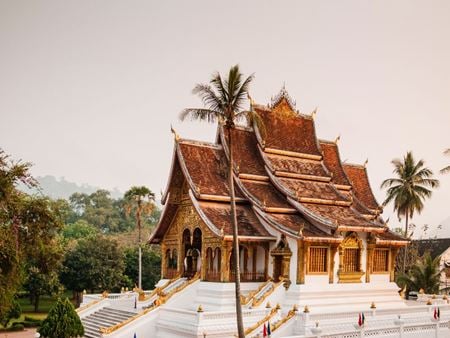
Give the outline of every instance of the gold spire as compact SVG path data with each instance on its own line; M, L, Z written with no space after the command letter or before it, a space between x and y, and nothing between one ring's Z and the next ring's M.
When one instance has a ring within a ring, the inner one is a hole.
M172 125L171 126L171 132L173 133L175 141L178 142L180 138L179 134L176 132Z

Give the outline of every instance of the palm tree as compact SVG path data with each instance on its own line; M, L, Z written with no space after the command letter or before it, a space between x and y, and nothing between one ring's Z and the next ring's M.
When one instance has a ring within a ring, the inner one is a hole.
M154 193L148 188L144 186L133 186L124 194L125 206L126 211L129 215L133 207L136 207L135 213L136 221L136 225L138 229L138 240L139 260L138 285L139 289L142 289L142 259L141 236L141 214L149 214L153 211L154 207Z
M393 201L394 203L394 211L396 211L399 218L405 217L405 227L404 236L408 238L408 233L409 219L412 218L415 212L421 213L424 207L423 201L427 198L431 198L432 192L429 188L437 188L439 185L439 181L433 178L433 172L428 168L424 167L424 161L420 160L416 162L411 152L407 152L406 156L401 160L396 158L392 162L394 168L393 172L397 177L384 180L381 185L381 188L387 188L387 196L383 204L384 206ZM405 247L402 271L405 272L407 249Z
M440 170L440 173L443 174L450 173L450 165L447 166ZM445 155L450 156L450 147L448 150L447 148L444 152Z
M226 132L228 137L229 159L228 174L230 197L231 220L233 231L233 240L235 288L235 294L238 336L244 338L244 330L242 316L242 311L240 301L240 278L239 255L238 228L235 201L235 193L233 177L234 160L232 131L237 121L244 119L259 126L264 131L260 117L253 110L249 111L242 110L242 106L244 102L249 96L248 91L250 83L254 77L252 74L244 79L242 74L240 73L239 66L235 65L229 71L228 77L223 81L219 73L213 74L209 84L197 84L193 90L193 94L198 95L203 101L205 108L186 108L179 114L182 121L189 117L190 119L205 121L212 123L217 122L224 126Z
M418 291L422 288L426 294L435 294L439 292L440 284L440 277L442 272L440 269L440 256L432 258L428 252L427 254L416 262L412 267L408 274L403 273L397 277L397 281L401 286L406 285L409 291Z

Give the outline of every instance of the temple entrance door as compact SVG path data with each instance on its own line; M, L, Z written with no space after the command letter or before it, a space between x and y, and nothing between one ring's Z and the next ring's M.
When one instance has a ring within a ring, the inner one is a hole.
M202 266L201 261L202 235L200 228L196 228L193 233L192 243L190 237L190 233L187 228L183 234L183 245L185 249L184 268L184 277L192 278L197 272L200 272Z
M275 256L274 258L273 275L273 279L274 281L278 281L281 276L282 278L282 256Z

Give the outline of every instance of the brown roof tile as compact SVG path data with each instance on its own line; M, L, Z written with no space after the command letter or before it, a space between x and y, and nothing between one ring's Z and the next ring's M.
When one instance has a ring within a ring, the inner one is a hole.
M235 128L232 132L234 145L233 147L235 164L239 169L240 174L241 173L257 175L267 175L264 167L264 163L258 153L257 144L257 140L255 135L253 131Z
M240 205L236 205L238 225L238 232L239 236L248 236L271 237L267 230L263 227L249 205ZM201 201L198 203L204 215L219 229L223 229L225 235L232 235L232 228L230 218L230 205L227 203L222 203Z
M378 234L377 233L377 237L382 240L399 241L406 241L406 239L402 236L394 232L389 229L386 229L388 230L382 233Z
M244 187L248 192L250 194L263 205L267 207L284 208L293 208L287 201L285 196L282 195L270 182L266 182L246 180L240 180Z
M304 230L302 232L304 236L309 237L333 237L314 226L303 217L298 214L284 214L270 213L266 213L270 217L278 223L290 229L293 233L298 234L299 231L302 225Z
M229 190L227 178L227 166L228 166L223 149L220 147L203 145L181 141L179 143L180 154L187 170L188 174L194 185L197 193L208 195L229 196ZM236 191L236 197L242 197L242 194L238 191Z
M342 166L337 145L334 142L320 141L320 146L322 150L323 154L323 159L325 164L327 168L332 174L332 182L339 185L351 185L346 175Z
M308 203L302 203L302 206L315 214L332 221L335 225L340 226L362 226L377 227L378 225L368 221L363 217L346 206L324 205Z
M270 164L273 170L279 171L283 171L297 174L318 176L323 177L328 177L321 162L319 161L310 160L292 157L283 156L274 154L265 154L266 158Z
M348 201L343 196L338 194L334 188L328 183L301 180L297 179L285 178L279 178L279 181L288 189L293 193L295 197L299 198L299 197L320 199L331 200Z
M376 200L371 189L366 169L364 166L355 165L347 164L343 164L343 168L351 183L353 188L353 191L357 199L362 202L365 207L371 209L376 209L380 207Z
M315 133L314 121L310 118L300 115L295 115L277 114L276 112L255 107L255 109L260 115L264 123L266 132L264 137L266 147L282 150L321 156L318 146Z

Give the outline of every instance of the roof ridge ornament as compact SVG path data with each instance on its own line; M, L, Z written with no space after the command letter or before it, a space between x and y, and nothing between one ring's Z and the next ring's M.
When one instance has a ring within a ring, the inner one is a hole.
M272 95L271 102L268 108L272 109L278 105L284 98L288 104L293 111L298 113L298 111L296 108L296 102L289 94L286 89L285 84L284 82L283 85L281 89L277 95L273 96Z
M363 165L365 169L366 167L367 169L367 167L369 160L368 158L367 158Z
M170 129L171 127L171 132L173 133L175 141L178 142L180 140L180 136L179 135L173 127L171 124Z
M335 138L334 143L337 145L341 138L341 135L340 134Z

